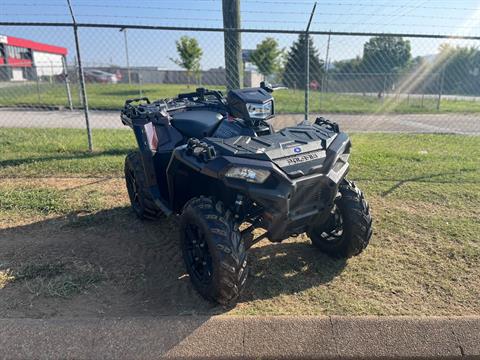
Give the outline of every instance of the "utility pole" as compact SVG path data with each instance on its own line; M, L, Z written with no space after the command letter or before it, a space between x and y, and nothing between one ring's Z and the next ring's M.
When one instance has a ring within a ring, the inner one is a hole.
M242 59L241 36L240 32L235 30L240 29L240 0L222 0L223 20L223 24L225 29L224 34L225 69L226 75L227 91L233 89L243 87L243 72Z
M306 122L308 121L309 109L309 100L310 80L309 82L310 77L310 73L309 69L310 65L309 36L309 32L311 23L316 7L317 3L315 2L309 19L305 33L306 37L306 50L305 66L306 70L305 77L306 77L305 82L305 108L304 121Z
M126 56L126 60L128 79L128 83L131 84L131 73L129 61L128 43L127 38L127 28L122 28L121 27L120 32L123 32L124 36L125 52Z

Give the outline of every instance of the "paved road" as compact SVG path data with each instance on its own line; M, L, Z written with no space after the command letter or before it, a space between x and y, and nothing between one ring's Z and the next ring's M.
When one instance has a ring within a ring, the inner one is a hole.
M302 358L335 359L429 359L433 358L456 359L480 359L480 317L336 317L323 317L303 316L291 317L219 316L215 317L197 316L171 317L107 319L0 319L0 358L13 359L60 359L64 358L87 359L151 359L155 358L214 359L297 359Z
M342 129L351 132L400 132L423 133L451 133L480 135L480 114L413 114L399 115L395 114L369 115L327 114L322 115L339 123ZM85 128L85 119L82 111L38 111L2 108L0 112L0 127L60 128ZM121 123L118 112L98 111L90 111L90 120L92 128L125 128ZM278 128L298 122L304 117L300 114L279 114L274 121L274 126ZM312 114L310 118L314 119L316 114Z

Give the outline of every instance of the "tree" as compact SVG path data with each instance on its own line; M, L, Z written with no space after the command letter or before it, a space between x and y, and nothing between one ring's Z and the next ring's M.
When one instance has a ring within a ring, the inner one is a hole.
M283 51L278 47L278 42L273 38L269 37L265 39L260 43L256 45L256 49L252 53L250 57L251 62L256 66L261 74L265 77L269 76L275 72L280 68L281 56Z
M464 47L458 46L454 47L448 44L442 44L439 49L439 53L433 66L432 72L436 74L438 79L443 75L443 91L450 93L474 95L479 93L480 89L480 51L473 47Z
M346 74L355 73L359 71L360 63L361 65L362 60L359 56L355 57L357 58L344 60L336 61L334 63L333 73Z
M305 59L307 42L307 36L304 34L300 34L298 40L293 43L286 57L286 61L283 76L283 81L286 86L293 88L304 88L306 81L306 73L305 69L306 63ZM321 84L322 77L324 70L324 62L319 58L318 51L314 46L312 37L308 37L310 73L310 82L315 81Z
M200 69L200 60L203 54L203 52L195 38L191 38L187 36L183 36L178 40L176 42L176 48L180 59L176 59L170 58L174 63L183 68L187 71L187 75L190 83L190 79L192 72L198 76Z
M362 64L362 71L367 72L387 73L392 72L397 72L407 67L411 59L411 50L410 41L400 37L382 36L376 36L378 37L373 37L367 42L364 45Z

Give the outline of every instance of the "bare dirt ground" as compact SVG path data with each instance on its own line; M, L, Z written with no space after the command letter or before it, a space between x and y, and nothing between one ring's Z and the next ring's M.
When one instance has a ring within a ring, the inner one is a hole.
M71 214L64 216L52 216L45 219L16 219L17 224L0 230L2 249L0 261L12 269L16 269L22 279L5 287L0 298L0 317L44 317L109 316L157 314L176 314L213 311L212 306L198 297L190 285L188 277L184 273L183 265L177 239L175 220L160 220L156 222L142 222L136 219L128 207L118 206L97 212L93 215ZM42 181L61 189L85 185L92 182L80 179L70 180L47 179ZM101 185L121 197L112 200L117 203L127 202L125 192L115 192L124 182L120 180L111 180Z
M238 304L229 308L213 305L199 297L192 287L185 271L179 247L177 218L164 219L154 222L143 222L136 219L129 207L123 179L66 178L24 179L2 179L2 186L28 186L32 188L52 188L65 194L70 207L76 210L62 214L18 212L0 214L0 318L55 318L144 316L206 314L321 314L438 315L445 314L466 315L479 314L478 286L472 283L479 273L474 266L477 250L467 249L452 236L440 229L432 233L427 222L413 230L408 219L431 216L428 221L444 217L448 209L424 202L398 201L369 195L372 210L377 226L370 246L364 254L348 261L330 259L313 248L305 235L293 238L280 245L262 241L249 252L251 270L246 289ZM98 209L86 211L79 205L91 196L100 198ZM466 217L479 215L476 211Z
M111 207L91 214L73 213L63 216L37 216L4 218L0 227L0 242L2 246L0 266L10 269L10 281L0 292L0 318L52 318L142 316L155 315L218 314L232 309L213 305L199 297L192 287L184 268L179 245L177 219L161 219L155 222L146 222L136 219L130 208L122 179L71 179L46 178L25 180L30 186L51 187L71 193L75 189L94 189L102 192L103 205ZM282 246L263 248L270 243L265 241L251 253L260 263L282 251ZM291 250L302 253L310 248L307 243L294 246ZM243 299L248 302L253 296L252 290L245 292ZM18 183L18 179L6 179L3 185Z

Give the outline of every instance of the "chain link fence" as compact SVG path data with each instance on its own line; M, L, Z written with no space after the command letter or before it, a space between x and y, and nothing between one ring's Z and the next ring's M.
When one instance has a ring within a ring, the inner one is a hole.
M479 134L478 115L480 111L480 63L479 38L460 38L420 35L359 34L311 32L308 36L303 31L241 30L243 70L243 86L252 88L265 79L272 83L285 85L289 88L275 93L277 116L273 126L279 127L300 121L304 117L305 86L308 82L310 117L320 114L336 121L347 131L428 132ZM224 29L126 26L78 24L80 57L76 51L74 28L70 23L56 26L45 24L6 24L0 25L0 128L86 128L86 113L92 129L124 129L118 116L125 99L142 96L156 99L174 96L201 86L225 91L225 66ZM195 38L201 51L200 67L193 72L180 67L176 44L182 37ZM275 57L255 51L267 42L275 44ZM79 59L83 65L87 105L83 100L79 75ZM309 79L306 78L305 48L310 43Z

